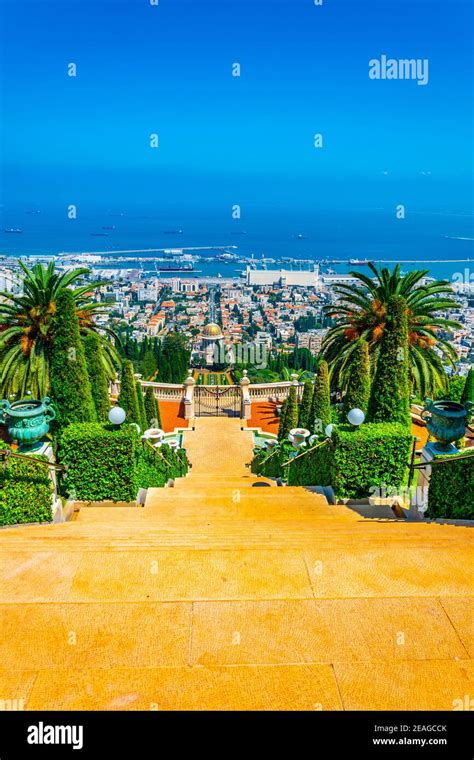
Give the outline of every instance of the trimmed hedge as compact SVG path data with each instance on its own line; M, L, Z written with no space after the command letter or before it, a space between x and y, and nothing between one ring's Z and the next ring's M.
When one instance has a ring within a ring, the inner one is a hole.
M111 426L96 423L70 425L63 433L59 441L58 456L61 463L68 465L65 487L66 492L78 500L91 501L109 500L114 501L134 501L140 488L163 487L169 478L185 475L187 471L186 453L182 450L175 452L165 444L154 454L151 448L144 448L135 427L126 424L117 429Z
M334 452L331 476L333 482L320 485L332 485L338 498L357 498L366 497L373 492L373 488L385 485L390 489L399 488L403 484L411 450L413 438L410 429L400 423L366 423L355 429L349 425L338 426L334 429L332 437Z
M163 444L154 454L150 447L145 447L141 452L140 459L138 465L138 480L140 488L163 487L170 478L176 478L185 476L188 470L188 463L185 450L179 449L175 453L167 444Z
M424 517L433 518L468 519L474 521L474 451L471 456L458 460L452 456L437 456L435 461L444 460L449 460L449 464L434 464L431 468L431 473L428 491L428 508Z
M31 464L22 460L11 457L7 457L3 466L0 466L0 525L11 525L25 523L52 522L52 515L53 485L47 468L37 464ZM37 459L48 461L45 456L37 457L31 456L31 460ZM7 445L3 443L1 448L8 449Z
M338 498L359 498L369 496L375 488L385 485L389 489L398 488L403 484L409 459L413 439L411 433L404 425L397 423L367 423L356 429L349 425L341 425L334 429L331 442L310 451L304 456L296 458L286 468L281 465L290 458L290 452L295 450L289 444L269 453L265 451L257 451L251 465L252 472L269 477L282 477L287 480L288 485L311 485L332 486Z
M289 486L294 486L315 485L326 486L332 484L334 454L332 442L316 447L306 455L294 460L287 469L287 482Z

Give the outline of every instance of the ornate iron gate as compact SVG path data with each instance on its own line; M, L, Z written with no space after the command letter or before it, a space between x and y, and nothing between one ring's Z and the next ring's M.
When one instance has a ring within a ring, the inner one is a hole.
M241 411L241 391L239 386L220 387L212 388L208 386L201 386L197 385L194 389L195 413L196 417L209 416L217 416L240 417Z

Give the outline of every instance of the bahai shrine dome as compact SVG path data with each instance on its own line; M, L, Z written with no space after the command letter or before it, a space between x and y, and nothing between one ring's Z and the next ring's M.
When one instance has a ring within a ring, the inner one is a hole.
M220 327L215 323L208 323L204 328L202 334L202 339L207 340L215 341L223 339L223 335Z
M201 336L201 355L204 361L208 365L217 364L221 361L224 361L220 358L223 348L224 336L220 327L215 323L208 323L203 329Z

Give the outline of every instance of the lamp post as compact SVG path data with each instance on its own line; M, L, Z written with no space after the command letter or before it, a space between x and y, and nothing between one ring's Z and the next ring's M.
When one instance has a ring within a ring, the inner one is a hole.
M111 423L118 429L123 422L125 421L126 417L126 413L124 409L117 406L113 406L110 410L108 414L108 418Z
M360 426L364 422L365 418L365 414L360 408L355 408L350 410L347 416L350 424L356 428Z

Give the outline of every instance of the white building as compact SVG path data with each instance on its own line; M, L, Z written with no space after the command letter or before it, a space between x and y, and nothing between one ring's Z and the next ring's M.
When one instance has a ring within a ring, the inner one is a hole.
M320 288L319 264L315 263L312 271L269 270L254 270L247 266L246 271L246 282L248 286L257 285L273 285L279 287L291 287L295 286Z
M156 303L158 299L158 290L155 288L144 287L139 289L138 290L137 295L138 301L143 302Z

